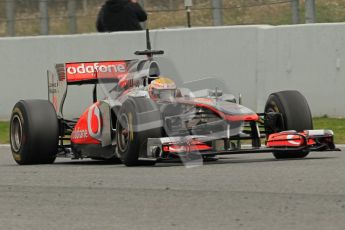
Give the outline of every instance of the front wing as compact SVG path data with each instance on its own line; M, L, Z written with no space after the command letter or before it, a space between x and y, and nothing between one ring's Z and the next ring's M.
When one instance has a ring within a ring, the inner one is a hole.
M147 151L147 157L153 159L162 160L185 156L187 154L199 154L202 156L209 156L235 154L264 153L262 152L277 152L294 153L299 152L304 153L307 151L339 151L341 150L335 147L333 139L334 135L331 130L306 130L302 132L290 131L275 133L268 136L265 147L257 147L226 144L230 140L226 139L214 139L209 136L194 136L174 137L152 138L148 138Z

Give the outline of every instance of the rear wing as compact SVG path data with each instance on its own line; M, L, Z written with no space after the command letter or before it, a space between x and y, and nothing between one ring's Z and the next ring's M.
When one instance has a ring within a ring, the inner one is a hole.
M105 82L117 82L124 77L127 76L129 70L134 64L138 63L138 60L126 60L122 61L108 61L86 62L80 62L66 63L56 64L55 67L56 73L49 71L47 72L48 88L48 99L53 105L55 109L58 116L63 117L62 111L64 102L66 97L68 84L70 85L98 84L100 81Z
M140 79L156 78L160 73L159 67L157 62L150 60L136 60L112 61L82 62L55 64L56 73L48 71L47 75L48 81L48 99L53 104L58 116L63 117L62 111L67 92L68 85L73 85L96 84L110 82L119 83L121 79L123 82L134 82L129 80Z

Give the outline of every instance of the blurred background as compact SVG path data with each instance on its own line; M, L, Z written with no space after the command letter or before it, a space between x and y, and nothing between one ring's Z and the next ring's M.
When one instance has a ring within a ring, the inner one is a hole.
M341 22L345 21L345 0L235 0L141 0L139 1L149 15L148 21L143 25L151 29L162 28L174 28L185 27L188 25L187 18L187 9L186 5L193 4L189 7L190 13L190 26L195 27L206 26L260 24L280 25L304 23ZM95 21L100 8L104 1L100 0L0 0L0 36L28 36L32 35L89 33L96 32Z

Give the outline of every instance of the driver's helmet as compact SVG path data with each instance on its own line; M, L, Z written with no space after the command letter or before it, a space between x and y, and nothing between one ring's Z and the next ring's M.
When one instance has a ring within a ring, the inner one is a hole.
M165 100L170 99L175 97L176 93L176 86L175 82L170 79L166 77L161 76L157 79L153 80L150 84L148 89L149 91L150 97L153 99L160 99Z

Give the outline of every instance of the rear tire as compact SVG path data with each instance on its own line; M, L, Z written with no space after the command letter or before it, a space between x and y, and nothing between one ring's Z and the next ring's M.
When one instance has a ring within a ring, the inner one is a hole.
M20 165L31 164L49 164L54 162L57 154L59 134L59 128L57 116L53 106L48 100L21 100L15 104L12 113L10 123L10 140L11 148L14 160Z
M305 130L309 130L313 129L313 123L311 114L309 106L307 101L303 95L299 92L294 90L284 91L273 93L269 96L265 106L265 113L272 112L278 112L282 114L283 118L283 124L281 124L280 131L291 130L295 130L299 132ZM290 151L281 151L272 153L278 159L302 158L306 157L309 153L309 151L298 151L294 152Z

